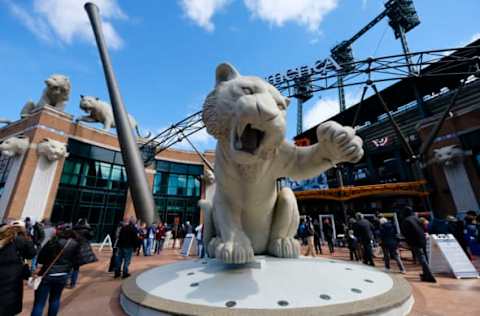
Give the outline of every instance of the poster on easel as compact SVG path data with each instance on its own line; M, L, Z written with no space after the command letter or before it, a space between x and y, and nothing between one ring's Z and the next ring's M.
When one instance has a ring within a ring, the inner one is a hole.
M187 234L184 239L183 242L182 250L181 251L181 255L185 256L189 256L190 254L194 239L194 234Z
M430 241L428 245L429 261L430 268L433 273L452 273L457 278L478 278L479 276L478 272L454 237L450 234L446 235L442 234L437 235L433 234L430 237Z

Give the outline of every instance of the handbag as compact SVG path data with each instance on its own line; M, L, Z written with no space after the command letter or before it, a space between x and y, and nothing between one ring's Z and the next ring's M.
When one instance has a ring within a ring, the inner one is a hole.
M28 278L27 285L30 289L37 290L41 283L43 277L39 275L32 275L32 276ZM68 239L66 243L61 250L43 273L43 275L47 275L49 271L55 263L56 263L63 253L65 249L68 245L72 239Z
M79 266L80 266L98 261L98 259L92 249L91 246L88 241L84 241L80 243L80 255L77 262Z

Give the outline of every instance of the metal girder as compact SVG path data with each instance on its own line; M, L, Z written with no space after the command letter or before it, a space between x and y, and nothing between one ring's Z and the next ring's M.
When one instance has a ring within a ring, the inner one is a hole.
M469 46L471 47L453 48L423 51L372 58L356 61L349 64L354 69L350 72L342 75L343 82L339 82L338 77L338 70L331 68L326 69L320 73L314 73L307 78L311 81L311 93L343 87L363 85L369 81L374 82L386 82L402 80L412 76L409 70L412 66L416 69L415 77L420 78L434 78L439 76L460 75L472 75L477 73L476 71L468 72L449 72L449 68L457 65L461 63L466 64L478 64L479 60L478 56L466 57L453 55L449 55L449 58L445 58L449 52L455 51L480 50L479 46ZM297 85L296 79L289 79L283 76L282 81L272 83L277 89L289 97L295 96ZM421 71L431 64L435 64L439 66L431 71ZM406 56L412 63L407 63Z
M480 50L480 46L469 46L471 47L453 48L415 52L407 54L400 54L367 59L354 62L350 64L354 70L347 74L343 73L342 77L343 81L338 80L338 71L332 68L320 73L315 73L301 80L301 85L307 85L309 96L317 92L349 86L354 86L401 80L412 76L409 69L412 65L416 68L415 77L420 78L434 78L439 76L458 75L479 75L480 59L477 55L470 57L451 55L445 59L447 53L454 51ZM189 136L205 128L202 119L201 110L164 130L145 143L140 146L145 164L151 163L154 159L155 155L183 140L184 136ZM300 82L296 79L286 80L273 85L288 97L293 97L299 94L298 86ZM464 72L450 71L450 68L462 64L474 66L471 71ZM429 71L424 71L426 67L433 64L439 66ZM406 61L406 55L412 60L411 64Z
M140 146L140 149L143 155L144 163L148 164L152 162L157 154L179 142L180 142L185 138L205 128L205 126L202 120L202 111L199 111L172 125L168 128L162 131L145 143Z

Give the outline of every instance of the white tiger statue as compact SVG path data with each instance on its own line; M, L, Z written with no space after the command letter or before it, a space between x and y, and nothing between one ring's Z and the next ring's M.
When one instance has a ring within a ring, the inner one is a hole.
M110 129L116 127L112 109L110 104L100 100L98 97L89 96L85 96L81 95L79 107L85 112L89 115L82 116L76 119L77 122L81 121L99 123L103 124L103 129L108 131ZM134 117L130 114L128 114L128 118L131 128L135 130L138 137L148 138L152 135L149 132L144 136L141 135L139 129L138 124Z
M19 135L17 136L13 136L6 139L0 143L0 153L4 156L11 157L24 154L28 149L30 144L29 138L23 135Z
M277 257L288 258L299 257L300 246L295 237L299 222L299 214L296 199L292 190L285 187L278 191L276 185L276 179L283 177L290 177L296 179L304 179L316 176L340 162L358 162L363 156L362 141L350 127L344 127L334 122L327 122L319 126L317 130L318 143L308 147L298 147L285 140L286 122L286 109L290 101L280 94L276 88L260 78L241 76L233 66L225 63L219 65L216 70L216 84L214 89L207 97L203 106L203 120L209 133L217 139L214 171L216 186L212 201L202 200L200 204L205 211L205 242L209 255L230 264L241 264L253 261L256 254L269 254Z
M445 166L449 166L453 165L460 160L467 156L472 154L471 151L465 151L458 147L458 145L449 145L437 149L433 149L433 159L428 163L437 163Z
M60 111L64 111L65 107L65 104L69 99L71 88L70 80L67 76L58 74L52 74L45 82L46 86L44 90L41 98L37 104L32 101L28 101L24 106L20 114L21 118L27 117L33 112L39 108L43 107L47 105L52 107Z
M68 157L69 153L67 152L67 148L66 144L56 140L49 138L45 138L37 144L37 151L38 155L46 157L50 161L55 161L64 158Z

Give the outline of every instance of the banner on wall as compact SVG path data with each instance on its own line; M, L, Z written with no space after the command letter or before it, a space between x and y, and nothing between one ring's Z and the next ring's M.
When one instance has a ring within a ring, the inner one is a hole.
M294 191L300 191L318 189L329 189L326 175L323 173L318 176L310 179L296 181L291 179L287 179L287 185Z

